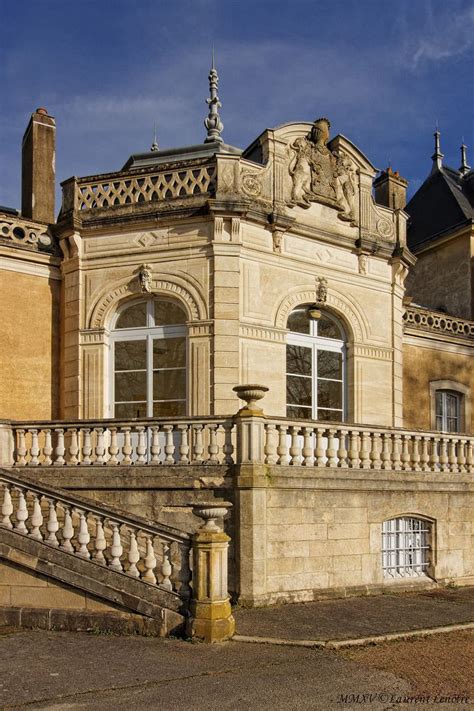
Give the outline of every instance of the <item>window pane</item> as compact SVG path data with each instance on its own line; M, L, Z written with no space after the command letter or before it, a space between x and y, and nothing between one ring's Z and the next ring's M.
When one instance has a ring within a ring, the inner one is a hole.
M310 378L298 377L289 375L287 378L287 404L312 406L312 396L311 387L312 383Z
M184 337L160 339L153 339L153 368L162 368L183 367L186 363L186 349L185 344L186 342Z
M342 335L340 330L337 324L332 320L325 316L322 316L317 322L318 335L322 337L329 338L333 338L337 339L342 340Z
M335 379L342 379L342 354L326 351L318 350L317 357L317 373L318 377L321 377Z
M327 420L337 422L342 422L342 410L330 410L318 408L318 412L317 419L320 420Z
M186 374L183 368L178 370L173 370L155 371L153 374L153 400L174 400L185 399L186 395Z
M114 417L121 419L128 419L147 416L146 407L146 402L135 402L133 403L119 403L115 405L115 412Z
M142 327L146 326L146 302L141 302L132 305L123 311L120 315L116 324L116 328L121 328Z
M436 415L440 417L442 417L443 411L443 392L441 391L436 391Z
M306 309L297 309L291 313L288 319L287 327L290 331L295 332L309 334L310 330L310 322L307 314Z
M182 308L177 304L173 302L164 300L156 300L154 303L154 307L155 325L158 326L180 324L184 324L186 321L186 315Z
M186 415L186 409L185 402L166 401L164 402L153 402L153 415L156 417L163 417L182 416Z
M311 348L291 345L287 345L287 373L311 376L312 370L311 354L312 354Z
M115 402L141 401L146 401L147 394L146 381L146 372L140 372L128 371L130 372L118 373L115 374Z
M332 381L318 380L317 389L317 407L342 409L342 383Z
M115 343L115 370L137 370L146 368L146 339L134 341L120 341Z
M451 418L457 418L457 410L458 400L457 396L450 393L446 393L447 416Z
M308 408L292 406L287 406L287 416L296 419L312 419L312 408L310 407Z

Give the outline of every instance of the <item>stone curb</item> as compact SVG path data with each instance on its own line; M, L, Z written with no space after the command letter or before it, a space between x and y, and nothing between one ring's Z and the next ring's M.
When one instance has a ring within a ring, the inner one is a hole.
M402 639L407 639L463 630L474 629L474 622L463 623L431 628L426 628L366 637L340 640L296 640L277 638L240 635L235 635L232 641L247 643L266 644L285 646L294 646L310 648L315 648L338 649L356 646L364 646Z

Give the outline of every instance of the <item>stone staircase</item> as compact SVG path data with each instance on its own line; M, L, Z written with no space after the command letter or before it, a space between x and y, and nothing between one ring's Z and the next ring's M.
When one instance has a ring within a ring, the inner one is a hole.
M190 565L193 542L190 535L170 527L135 516L66 491L41 484L21 474L0 470L0 495L2 518L0 522L0 623L21 626L66 629L91 629L141 633L160 636L193 633L192 607L197 608L193 596ZM219 546L222 550L222 532L215 525L215 520L227 513L225 508L213 505L205 518L211 540L219 530ZM212 607L212 579L209 586L201 592L202 601ZM221 593L218 600L220 606L227 598L227 586L222 596L222 583L218 580ZM199 550L195 550L195 559L199 567ZM199 571L195 568L195 580L199 580ZM201 575L208 576L208 570L203 570Z

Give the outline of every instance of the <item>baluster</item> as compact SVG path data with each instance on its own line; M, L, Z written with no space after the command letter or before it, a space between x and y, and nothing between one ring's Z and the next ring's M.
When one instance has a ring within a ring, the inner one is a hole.
M144 562L145 567L145 571L142 576L142 579L147 582L152 584L156 584L156 577L153 571L154 571L157 565L157 562L151 537L147 536L146 543L146 556Z
M31 435L31 443L30 452L31 458L30 456L29 466L39 466L39 459L38 457L40 452L39 445L38 429L32 429L28 431Z
M16 430L17 438L16 456L17 455L15 466L22 466L22 467L27 465L26 458L27 449L26 448L26 443L25 430L23 429Z
M289 452L290 454L290 465L298 465L302 462L301 451L301 447L299 443L299 436L300 426L290 426L291 444Z
M62 542L59 549L69 552L74 553L74 548L70 540L74 537L74 530L71 513L69 507L64 506L64 522L61 531Z
M91 454L92 456L92 445L91 432L90 428L85 428L81 431L83 432L83 437L82 456L81 465L91 465L92 463Z
M361 431L361 468L366 469L370 469L371 462L370 459L370 433L367 431Z
M164 463L167 464L175 464L173 455L175 450L175 447L173 441L173 425L164 425L165 437L165 444L164 451L166 455Z
M382 461L380 457L380 433L374 431L371 435L371 448L370 452L371 468L374 469L381 469Z
M57 428L54 430L57 436L56 442L56 446L54 450L54 466L63 466L65 463L64 455L65 453L64 428Z
M450 437L448 441L449 457L448 455L449 466L449 470L454 473L458 471L458 464L456 452L456 446L458 441L457 438Z
M28 519L28 511L26 503L25 496L23 490L15 487L15 490L18 491L18 500L16 514L16 523L14 527L14 530L25 534L29 532L24 522Z
M421 440L422 448L420 457L421 467L421 471L430 471L429 461L430 461L428 449L429 437L427 436L422 436Z
M52 442L51 429L45 429L44 434L45 440L43 450L43 460L42 464L45 466L48 466L52 464L52 458L51 456L53 452L52 446Z
M336 430L333 428L329 428L327 431L328 442L327 445L327 460L326 467L337 467L336 450L335 436Z
M121 536L118 523L110 522L113 530L111 551L112 559L110 563L109 562L109 567L114 570L119 572L123 571L123 567L121 563L120 558L123 553L123 547L121 543Z
M151 456L151 464L159 464L160 462L159 457L161 449L159 443L159 427L157 426L152 427Z
M95 465L101 465L105 464L105 445L104 428L100 427L95 427L94 431L97 435L97 439L95 449Z
M348 463L347 457L348 455L348 451L346 446L348 434L348 429L340 428L337 432L337 436L339 439L339 444L337 454L338 462L337 466L341 468L348 468Z
M125 426L127 427L122 427L122 431L124 435L124 443L122 449L123 457L122 461L122 465L132 465L132 460L131 456L132 452L131 439L131 427Z
M172 592L173 587L170 578L171 572L172 574L172 569L169 558L169 545L165 542L162 543L163 558L163 562L161 568L162 580L160 586Z
M137 426L136 429L138 433L137 452L137 458L136 465L142 465L147 463L147 457L146 459L147 449L147 434L145 426Z
M282 465L288 465L290 461L288 454L287 437L287 426L283 425L278 426L279 437L279 441L278 445L277 450L278 457L277 464Z
M473 444L473 440L468 438L466 448L466 469L470 474L473 470L474 466Z
M400 447L400 440L401 438L399 434L393 434L392 441L392 466L393 470L397 471L401 470Z
M119 451L117 439L117 427L109 427L110 437L110 444L108 448L108 452L109 456L106 463L109 467L110 466L118 465L118 460L117 455Z
M303 427L303 448L302 450L303 460L302 464L305 466L312 466L314 463L313 433L313 427Z
M402 468L405 471L411 471L411 455L409 450L409 446L411 439L411 435L403 434L402 437L402 450L401 454Z
M2 521L1 525L9 530L13 528L10 518L14 510L12 502L10 486L3 483L4 493L2 508Z
M77 465L79 461L78 456L79 452L78 439L78 435L77 428L68 428L67 433L70 437L70 441L68 451L67 464L72 466Z
M224 424L225 442L223 450L225 456L224 463L229 464L234 464L233 455L234 448L232 442L232 434L233 424Z
M359 447L359 432L356 430L350 430L350 442L348 456L349 454L349 468L360 468Z
M203 463L203 455L202 457L204 451L202 433L203 427L204 426L200 425L193 426L194 438L194 444L193 449L194 453L193 460L196 463Z
M107 547L107 542L105 536L103 524L103 519L97 515L95 518L96 523L96 527L94 543L94 551L93 558L97 563L105 564L106 560L103 552Z
M326 429L317 427L316 430L316 446L315 450L316 462L316 466L321 467L325 467L327 459L326 458L326 450L323 444L323 437Z
M35 494L33 494L33 510L31 518L31 523L32 527L29 536L34 539L41 541L43 540L43 536L40 529L43 524L43 518L40 501L39 497Z
M387 470L391 469L391 463L390 440L390 433L383 433L382 438L381 467L383 470Z
M179 458L179 464L190 464L189 453L190 449L188 439L189 425L179 425L177 429L180 433Z
M414 435L412 439L412 451L411 455L412 469L414 471L421 471L420 462L419 444L422 436L419 435Z
M47 525L48 536L46 540L47 543L55 547L59 547L59 543L56 534L59 528L56 509L56 502L53 500L49 500L49 515Z
M137 540L135 532L132 530L130 533L130 541L128 555L128 560L129 566L126 574L139 579L140 574L136 565L140 558Z
M217 443L217 439L216 435L217 425L213 424L209 424L208 429L210 433L209 446L208 450L209 452L209 458L208 463L213 464L218 463L218 459L217 455L219 450Z
M440 468L439 463L438 444L439 446L439 437L435 436L431 438L431 448L430 461L431 467L433 471L439 471Z
M440 437L440 454L439 459L441 471L446 472L444 471L449 471L449 461L447 451L447 441L445 437Z
M76 511L79 515L80 518L79 527L77 538L80 546L78 552L77 550L75 554L86 559L90 559L90 553L87 547L90 541L90 536L87 519L87 515L83 510L76 509Z
M272 424L266 424L264 428L265 435L264 455L265 453L265 463L270 464L276 464L277 460L277 448L274 441L274 435L276 430L276 426Z
M172 563L172 574L171 579L174 590L183 598L188 599L191 594L191 589L189 584L191 577L189 562L189 548L177 542L171 544L171 555L170 559Z
M459 471L464 472L466 471L466 458L465 453L466 443L467 439L461 438L458 445L458 455L457 460L458 458Z

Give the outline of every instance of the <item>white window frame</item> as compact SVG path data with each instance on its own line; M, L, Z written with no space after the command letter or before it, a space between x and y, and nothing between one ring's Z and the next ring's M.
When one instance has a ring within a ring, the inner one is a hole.
M422 577L428 576L432 563L432 548L433 524L429 520L415 516L408 515L385 520L382 525L382 566L384 578L391 579Z
M115 345L117 341L127 341L146 340L146 368L147 376L146 380L147 394L146 417L153 417L153 403L158 402L153 399L153 340L181 337L186 338L186 355L185 359L186 389L185 410L188 411L188 362L187 329L186 325L154 326L154 301L161 300L158 296L149 299L125 303L116 313L110 335L110 347L109 370L111 374L108 385L108 416L113 418L115 413ZM146 326L116 329L115 327L123 311L138 303L145 303L147 307L146 312ZM184 366L175 369L182 370Z
M462 383L452 380L445 380L439 380L431 381L429 385L430 389L430 394L431 426L434 431L448 431L446 430L439 430L437 426L436 405L436 393L439 391L448 391L458 396L458 408L459 420L458 433L468 432L470 428L471 418L471 389Z
M317 401L317 386L318 382L317 365L318 351L330 351L342 354L341 370L342 374L342 380L320 378L323 380L328 380L334 382L342 382L342 422L347 421L347 389L346 364L347 350L345 340L323 337L317 335L316 321L313 319L309 319L309 334L305 334L291 331L287 334L286 345L293 345L303 347L310 348L312 352L312 374L311 378L312 398L311 419L316 421L318 408ZM339 320L329 313L327 317L336 323L341 333L344 334L344 330ZM332 410L339 413L341 410L336 408L321 408L319 409ZM286 402L286 407L299 406L295 403L290 403ZM293 311L305 309L303 307L296 307ZM290 375L295 374L287 374L285 365L285 379ZM286 399L286 389L285 391L285 401Z

